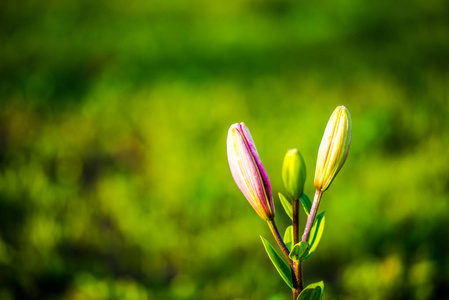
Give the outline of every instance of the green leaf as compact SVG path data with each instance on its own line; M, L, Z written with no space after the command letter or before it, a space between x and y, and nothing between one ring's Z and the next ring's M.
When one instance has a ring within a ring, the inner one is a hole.
M293 214L292 205L282 193L278 193L281 203L285 211L290 218L291 219L293 219Z
M289 287L293 289L292 274L292 272L289 266L281 257L266 239L261 236L260 236L266 251L273 264L282 278L286 283Z
M324 230L325 220L324 212L321 212L316 218L312 227L309 237L308 242L310 246L308 255L307 255L306 259L314 252L318 246L319 243Z
M324 293L324 285L323 281L319 281L321 282L314 283L309 285L301 292L297 298L297 300L321 300Z
M307 242L303 241L300 242L294 245L289 255L289 258L296 262L303 260L307 256L308 252L308 250L307 252L309 246Z
M293 237L293 226L291 225L289 226L288 226L284 234L284 240L283 238L284 243L290 252L293 245L294 240Z
M309 215L312 205L312 203L309 197L304 193L303 193L300 199L301 202L303 207L306 214Z

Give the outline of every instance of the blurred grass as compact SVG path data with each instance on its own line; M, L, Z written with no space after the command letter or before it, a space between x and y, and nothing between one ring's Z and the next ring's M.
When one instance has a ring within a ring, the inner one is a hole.
M305 266L306 283L325 279L327 299L449 299L449 244L448 193L449 31L449 4L443 0L396 2L383 0L372 3L342 0L313 2L284 0L178 1L123 2L119 1L0 1L0 299L291 299L288 290L267 259L258 236L271 237L266 226L254 213L233 182L227 165L225 143L227 128L233 123L243 121L249 126L276 193L283 190L279 172L286 149L299 147L308 166L307 193L313 195L313 174L317 150L330 112L338 105L347 105L353 119L353 141L347 163L324 197L321 209L326 211L327 226L319 249ZM284 229L288 222L276 197L278 225Z

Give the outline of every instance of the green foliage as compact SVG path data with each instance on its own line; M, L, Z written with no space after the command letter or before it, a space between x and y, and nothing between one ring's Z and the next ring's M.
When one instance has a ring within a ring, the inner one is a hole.
M290 201L281 193L280 192L278 193L280 201L286 213L290 218L291 219L293 219L293 214L292 205Z
M0 1L0 299L152 299L175 300L202 299L268 299L282 293L282 300L289 297L282 280L273 280L274 270L268 263L256 236L270 234L233 182L226 159L225 140L230 124L243 121L249 126L272 184L273 196L283 189L281 171L284 149L299 146L311 176L305 182L305 192L313 197L313 175L318 146L331 111L340 104L349 108L353 123L352 143L347 162L321 200L320 210L326 210L326 232L317 252L305 263L306 280L313 282L326 278L326 299L407 300L447 299L448 267L447 240L449 224L448 153L449 19L446 0L374 1L351 0L315 1L257 0L205 1L158 0L125 2L116 0ZM276 200L276 221L283 229L292 223Z
M289 255L290 259L297 262L297 261L301 261L305 259L307 257L309 245L307 242L303 241L300 242L294 245Z
M261 236L260 236L266 251L269 257L279 274L285 282L290 288L293 288L292 275L291 270L289 266L281 257L277 252L266 239Z
M324 230L325 220L324 212L320 213L316 217L311 230L310 233L308 241L310 246L308 253L306 258L310 257L315 251L317 248Z
M298 300L321 300L323 296L324 292L324 285L323 281L319 281L321 282L314 283L307 286L300 294L297 299Z
M287 227L285 231L283 241L286 246L287 247L290 252L294 243L293 230L293 226L291 225Z
M304 193L303 193L300 199L302 205L307 216L308 215L309 215L311 207L312 207L312 203L309 197Z

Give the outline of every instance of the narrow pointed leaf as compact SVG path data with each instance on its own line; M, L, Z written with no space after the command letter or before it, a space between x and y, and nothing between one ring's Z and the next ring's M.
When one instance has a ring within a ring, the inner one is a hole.
M309 197L304 193L303 193L300 199L301 202L303 207L306 214L309 215L312 205L312 203Z
M312 227L308 241L310 246L309 248L309 252L306 258L307 259L316 249L317 248L324 230L325 220L324 212L321 212L316 218L313 226Z
M294 245L289 255L289 258L296 262L303 260L307 256L308 252L308 250L307 252L309 246L307 242L303 241L300 242Z
M284 240L283 238L284 243L288 249L290 251L291 251L293 244L294 241L293 236L293 226L291 225L289 226L288 226L284 234Z
M260 236L266 251L273 264L282 278L286 283L289 287L293 289L292 274L292 272L289 266L281 257L266 239L261 236Z
M321 300L324 293L324 285L323 281L319 281L321 282L314 283L309 285L301 292L297 298L297 300Z
M292 205L290 201L288 201L288 200L282 193L278 193L281 203L285 211L290 218L291 219L293 219L293 214Z

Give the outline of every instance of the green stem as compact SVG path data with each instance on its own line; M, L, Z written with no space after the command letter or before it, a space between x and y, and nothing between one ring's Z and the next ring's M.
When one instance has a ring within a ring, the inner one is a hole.
M289 257L289 251L283 241L278 230L274 220L268 220L267 222L272 233L281 250L286 258L290 267L293 268L293 263L291 259Z
M298 296L299 294L304 288L303 277L302 266L302 262L301 260L298 264L298 272L299 276L298 285Z
M299 208L298 210L299 204L299 199L293 199L292 202L293 202L292 206L293 212L293 236L294 244L298 243L299 235L298 236L299 218Z
M293 215L293 245L296 245L298 242L299 212L298 208L299 204L299 200L297 199L292 199ZM293 262L293 271L292 269L293 274L292 274L295 279L292 285L296 288L293 291L293 299L296 300L296 299L301 291L299 285L300 287L300 279L301 277L299 273L301 266L301 261L297 261L299 262Z
M293 235L294 245L298 243L299 241L299 236L298 232L299 226L299 199L294 199L292 200L293 204L292 203L293 211ZM296 290L294 293L295 300L299 294L302 290L303 288L302 267L302 263L303 262L299 261L298 262L294 262L294 269L293 269L296 280L296 282L295 286Z

